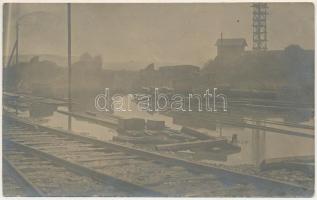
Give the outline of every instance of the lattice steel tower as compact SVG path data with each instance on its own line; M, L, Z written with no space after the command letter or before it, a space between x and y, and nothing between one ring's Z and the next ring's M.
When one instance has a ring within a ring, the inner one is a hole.
M254 3L252 4L253 10L253 50L259 51L263 51L267 50L267 33L266 22L268 11L267 13L268 8L267 3Z

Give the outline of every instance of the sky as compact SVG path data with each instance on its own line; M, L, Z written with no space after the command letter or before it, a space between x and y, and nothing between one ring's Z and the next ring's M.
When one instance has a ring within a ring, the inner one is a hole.
M72 4L72 51L74 56L78 56L85 52L95 55L102 55L104 62L174 63L179 64L191 64L200 66L216 56L216 48L215 43L222 31L224 38L245 38L248 44L247 49L252 50L252 11L251 4L245 3L230 3L170 4ZM63 56L67 54L66 4L7 4L4 9L5 16L4 21L4 54L8 55L15 39L15 23L19 17L20 29L19 33L20 41L19 46L21 54L50 54ZM306 49L314 49L314 8L312 3L270 3L267 24L269 50L283 49L291 44L297 44ZM26 13L36 12L30 15Z

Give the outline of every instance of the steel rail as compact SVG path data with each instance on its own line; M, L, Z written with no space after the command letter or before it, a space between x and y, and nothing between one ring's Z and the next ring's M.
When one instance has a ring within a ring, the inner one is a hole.
M196 171L203 172L207 172L219 175L230 182L251 183L255 185L256 187L265 189L274 190L291 191L302 194L309 195L313 194L314 190L301 185L264 177L231 170L220 167L195 162L171 156L162 154L156 152L152 152L141 149L134 148L120 144L108 141L102 141L75 134L74 132L49 127L25 120L12 115L10 115L10 118L20 123L53 133L57 135L68 136L75 139L85 142L89 142L100 146L106 146L126 152L131 153L148 158L154 160L164 162L170 165L178 165Z
M46 196L44 192L43 192L30 181L18 168L3 155L3 167L5 167L10 171L10 175L13 176L16 181L24 187L28 196L32 196L41 197Z
M164 196L162 193L155 191L152 190L137 184L126 181L97 171L83 166L73 162L57 157L53 155L37 149L20 143L18 142L12 141L9 139L4 139L4 143L5 142L10 145L22 150L38 156L44 159L52 161L64 167L73 172L81 175L90 177L101 182L106 184L110 184L121 189L128 191L138 192L141 196L151 196L153 197Z

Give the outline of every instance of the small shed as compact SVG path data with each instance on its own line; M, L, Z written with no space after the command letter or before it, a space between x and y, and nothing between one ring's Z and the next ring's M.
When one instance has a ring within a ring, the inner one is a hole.
M247 43L245 39L241 38L228 38L226 39L218 39L216 43L217 49L217 56L223 57L226 59L235 58L233 57L241 56L244 52L247 45Z
M119 119L118 128L120 130L144 130L145 128L145 120L140 118L131 118L127 119Z

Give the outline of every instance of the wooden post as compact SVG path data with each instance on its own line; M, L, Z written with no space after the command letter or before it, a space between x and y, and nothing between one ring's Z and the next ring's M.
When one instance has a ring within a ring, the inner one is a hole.
M71 4L69 3L67 3L67 18L68 36L68 111L71 112L72 112L72 104L71 87L71 79L72 77L71 72L72 74L71 65ZM72 128L72 116L70 115L68 115L68 130L71 130Z

